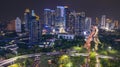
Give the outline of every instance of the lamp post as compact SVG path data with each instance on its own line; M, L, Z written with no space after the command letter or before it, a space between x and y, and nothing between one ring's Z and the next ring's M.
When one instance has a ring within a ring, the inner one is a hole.
M110 46L109 45L108 50L111 50L113 48Z

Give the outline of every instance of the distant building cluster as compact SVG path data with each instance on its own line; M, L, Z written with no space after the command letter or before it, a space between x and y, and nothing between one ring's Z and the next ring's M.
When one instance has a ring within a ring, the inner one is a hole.
M112 31L120 29L120 22L119 24L118 20L113 20L106 17L106 15L102 15L101 18L101 19L96 17L96 21L93 21L91 17L87 17L85 14L85 12L76 12L75 10L71 10L68 6L57 6L54 10L50 9L44 9L43 17L42 22L39 17L39 16L35 14L34 10L32 10L26 9L24 14L24 18L23 22L18 16L15 20L10 21L7 25L7 26L6 30L9 31L14 31L18 33L25 32L29 38L29 42L30 44L33 43L39 43L41 35L46 34L63 34L59 36L61 36L67 38L73 38L75 34L76 35L78 36L83 35L87 35L91 32L91 28L93 24L94 25L98 26L99 29L102 29L108 31Z
M83 31L85 30L85 22L84 20L88 18L85 17L85 12L78 12L72 11L67 7L69 6L57 6L55 10L48 9L44 9L44 25L45 23L48 27L49 25L49 28L54 28L50 30L52 31L53 29L54 31L54 33L67 33L71 34L80 35L82 32ZM87 22L90 24L91 24L91 18L89 23L89 19L87 20L86 21ZM46 31L48 32L47 28ZM88 30L87 27L86 29ZM49 32L50 34L50 31Z
M58 33L65 33L77 35L79 36L80 35L89 34L91 30L92 25L95 25L99 27L99 29L102 29L108 31L113 31L117 29L120 29L120 25L118 21L119 20L113 20L106 17L106 15L102 15L101 19L96 17L96 21L92 21L92 18L91 17L87 17L85 14L85 12L77 12L74 10L70 10L68 6L57 6L56 9L52 10L53 9L44 9L44 22L43 22L46 26L47 24L47 28L44 28L44 31L47 32L43 34ZM53 31L54 29L54 33ZM50 29L47 29L48 28Z
M107 18L106 19L106 15L102 15L101 19L101 23L99 24L101 29L103 29L107 31L111 31L117 29L119 29L120 27L118 20L114 20Z

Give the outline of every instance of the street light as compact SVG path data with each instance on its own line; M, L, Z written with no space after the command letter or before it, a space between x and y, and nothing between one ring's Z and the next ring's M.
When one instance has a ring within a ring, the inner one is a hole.
M109 45L108 50L111 50L113 48L110 46Z

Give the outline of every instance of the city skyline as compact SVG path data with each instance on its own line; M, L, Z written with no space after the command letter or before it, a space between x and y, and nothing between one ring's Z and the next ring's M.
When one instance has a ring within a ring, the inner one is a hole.
M70 0L72 1L68 0L64 1L65 0L49 0L51 1L43 0L35 0L37 1L28 0L22 1L24 0L11 0L13 1L2 0L0 3L0 10L1 8L0 16L0 20L6 19L11 20L16 18L17 16L23 19L23 15L24 11L26 8L33 9L34 9L36 13L40 16L43 16L43 12L45 8L55 9L56 6L60 6L61 5L65 6L69 6L70 9L74 10L78 11L76 12L82 11L86 12L86 16L95 18L96 17L101 17L101 15L108 15L106 16L112 19L116 19L120 20L120 15L119 11L120 13L120 8L117 6L120 6L119 4L119 0L113 0L115 1L111 0L107 1L101 0L98 1L94 0L93 1L85 0L87 1L83 0L76 0L74 1Z
M120 6L120 5L118 0L85 0L1 0L0 3L0 67L116 67L120 66L120 12L120 8L117 6Z

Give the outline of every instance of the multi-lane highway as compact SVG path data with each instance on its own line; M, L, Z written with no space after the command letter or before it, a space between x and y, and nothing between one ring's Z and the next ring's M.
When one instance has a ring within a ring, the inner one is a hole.
M42 54L51 55L56 55L61 53L59 52L51 52L47 53L40 53L30 54L19 56L12 58L1 61L0 62L0 66L2 66L8 64L9 64L15 61L19 58L21 58L19 59L23 58L36 57L38 57L42 55Z
M23 58L34 57L38 57L42 55L43 54L50 55L54 55L61 54L61 52L51 52L47 53L40 53L30 54L19 56L12 58L1 61L0 62L0 66L5 66L3 65L9 64L15 61L19 58ZM86 53L69 53L70 56L88 56L88 54ZM99 58L104 58L115 59L113 57L102 55L98 55Z
M88 56L88 53L71 53L70 56ZM98 55L99 58L104 58L115 59L113 57L109 56L102 55Z
M0 66L2 66L13 62L19 58L25 58L32 57L41 56L41 53L36 53L38 54L31 54L19 56L12 58L4 60L0 62Z

